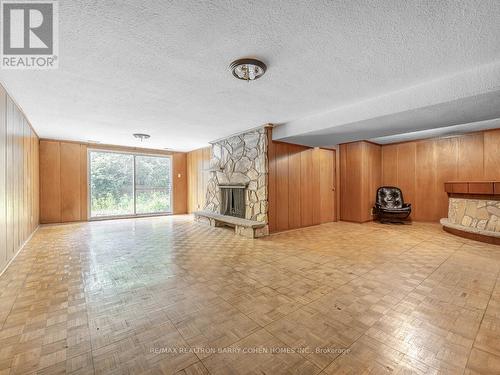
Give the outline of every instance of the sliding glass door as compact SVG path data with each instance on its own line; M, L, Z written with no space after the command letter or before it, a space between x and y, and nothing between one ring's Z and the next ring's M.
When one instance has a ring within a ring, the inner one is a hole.
M134 215L134 157L130 154L123 154L119 153L90 151L90 212L91 218L100 217Z
M135 182L136 214L142 214L171 212L171 184L170 179L171 159L166 157L138 156L135 157L135 174L136 178Z
M95 150L89 150L89 192L90 218L96 218L155 214L172 213L171 157L167 156L156 156Z

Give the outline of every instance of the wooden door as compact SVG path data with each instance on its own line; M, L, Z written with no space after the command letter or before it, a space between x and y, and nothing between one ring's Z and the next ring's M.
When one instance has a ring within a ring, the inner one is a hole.
M335 220L335 202L336 192L335 194L336 169L335 150L320 149L319 152L320 174L320 217L321 223L331 222Z
M302 146L294 145L288 145L288 149L289 153L288 158L289 159L288 166L288 180L289 184L288 195L288 228L291 229L299 228L303 226L302 213L302 209L301 205L302 201L301 192L302 181L301 176L301 153L304 151Z
M289 167L288 144L284 143L276 143L276 203L277 207L276 220L276 227L277 231L289 230Z

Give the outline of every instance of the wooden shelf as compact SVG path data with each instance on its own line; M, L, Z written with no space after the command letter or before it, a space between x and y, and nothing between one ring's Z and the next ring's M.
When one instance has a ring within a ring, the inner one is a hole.
M462 194L485 195L500 195L500 181L452 181L444 183L445 191L449 194Z

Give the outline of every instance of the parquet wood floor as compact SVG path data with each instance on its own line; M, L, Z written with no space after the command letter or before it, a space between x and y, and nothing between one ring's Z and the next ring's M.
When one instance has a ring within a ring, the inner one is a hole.
M434 224L397 225L334 223L292 231L255 240L245 239L224 228L213 228L194 222L189 215L73 224L41 227L10 267L0 278L0 374L359 374L500 374L500 247L474 242L447 234Z

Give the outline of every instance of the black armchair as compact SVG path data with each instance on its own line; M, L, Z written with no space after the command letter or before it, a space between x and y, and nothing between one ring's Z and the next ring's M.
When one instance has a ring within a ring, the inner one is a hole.
M411 204L404 202L402 191L398 187L386 186L382 187L378 188L376 196L376 203L373 209L374 216L375 214L380 222L396 222L401 223L411 215Z

